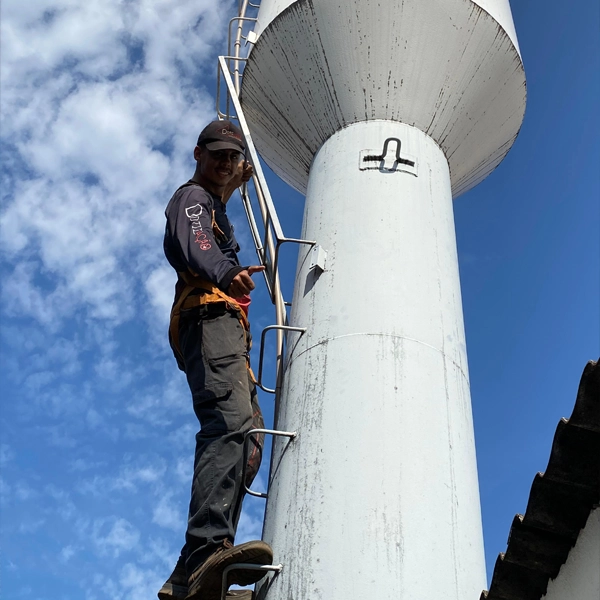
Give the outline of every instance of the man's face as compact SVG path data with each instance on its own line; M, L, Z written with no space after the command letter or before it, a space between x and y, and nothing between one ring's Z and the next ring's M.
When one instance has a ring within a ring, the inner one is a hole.
M242 155L240 151L228 149L223 150L211 151L205 148L195 148L195 157L198 162L199 174L202 181L198 182L218 190L225 186L234 175Z

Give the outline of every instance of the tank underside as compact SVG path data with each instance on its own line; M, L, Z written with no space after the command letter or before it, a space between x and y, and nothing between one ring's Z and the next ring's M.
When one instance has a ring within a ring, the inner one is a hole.
M465 192L484 179L505 157L518 134L524 115L526 100L525 74L519 53L506 31L484 10L470 0L391 0L383 5L376 0L353 3L342 0L299 0L280 13L261 33L250 55L243 77L241 98L258 150L273 170L296 189L305 194L310 166L316 152L331 135L353 123L374 120L389 120L413 126L430 136L441 148L449 163L453 198Z

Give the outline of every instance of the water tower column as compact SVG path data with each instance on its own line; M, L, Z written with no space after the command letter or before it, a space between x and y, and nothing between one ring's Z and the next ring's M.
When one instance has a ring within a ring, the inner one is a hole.
M302 237L314 240L328 253L324 271L311 267L312 251L301 246L290 324L306 328L305 334L290 333L276 428L299 433L295 442L279 439L275 442L264 534L284 570L261 585L258 600L476 600L485 586L483 544L452 200L481 182L500 164L515 140L523 119L526 101L526 80L508 0L261 0L253 46L244 70L240 100L258 150L277 175L307 196Z
M477 475L449 169L445 154L430 137L413 127L396 122L381 120L352 124L331 136L316 154L310 170L302 237L315 240L328 252L324 271L310 268L312 251L301 249L291 319L293 325L307 328L304 335L291 334L277 428L300 432L296 442L276 441L264 536L285 569L260 590L258 597L270 600L432 600L464 600L477 598L486 584ZM389 137L401 141L400 162L395 160L397 141L389 141L387 158L377 159Z

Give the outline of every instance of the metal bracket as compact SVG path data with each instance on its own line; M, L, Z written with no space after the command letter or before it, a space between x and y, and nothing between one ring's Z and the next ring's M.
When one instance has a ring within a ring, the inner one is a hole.
M267 572L271 571L277 573L281 572L283 568L283 564L273 565L261 565L250 563L235 563L228 566L223 570L222 577L221 600L226 600L227 591L229 590L228 577L229 573L234 570L258 570Z
M271 330L294 331L304 334L306 332L306 328L281 325L271 325L264 328L261 335L261 340L259 356L259 360L258 375L256 384L264 391L270 393L276 394L276 389L265 388L262 383L262 376L264 357L264 341L267 332Z
M385 140L382 152L370 149L362 150L359 155L359 170L378 170L385 173L399 172L403 172L418 176L417 162L415 157L405 154L401 157L401 141L397 138L390 137ZM390 142L395 142L396 146L395 154L388 151Z
M313 245L311 253L311 261L309 267L309 271L315 270L316 273L319 274L325 270L326 259L327 257L327 252L322 246L318 245Z
M266 429L260 429L252 429L245 433L243 453L243 468L242 479L245 483L245 470L247 465L248 449L248 441L253 434L260 433L283 437L287 437L293 440L298 436L297 432L290 432ZM263 492L259 492L252 490L244 483L246 493L256 497L267 498L268 494Z

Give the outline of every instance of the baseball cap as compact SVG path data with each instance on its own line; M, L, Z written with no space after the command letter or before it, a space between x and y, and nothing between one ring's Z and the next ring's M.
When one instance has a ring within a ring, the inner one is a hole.
M203 129L199 136L197 143L198 146L204 145L209 150L213 151L217 150L230 149L245 152L245 147L242 133L239 127L230 121L226 120L218 120L210 123Z

